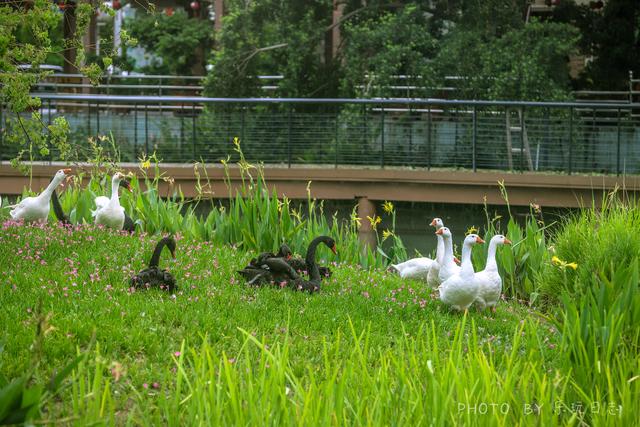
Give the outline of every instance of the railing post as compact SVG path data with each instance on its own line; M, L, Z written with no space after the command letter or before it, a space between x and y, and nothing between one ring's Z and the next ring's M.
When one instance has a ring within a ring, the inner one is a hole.
M240 106L241 110L241 134L240 139L242 143L244 143L245 135L245 106L241 104Z
M568 174L570 175L572 174L573 142L573 107L570 108L569 125L569 155Z
M472 169L475 173L477 169L476 159L476 155L477 133L477 108L474 104L472 115Z
M381 119L381 156L380 160L381 164L380 164L383 169L385 165L385 146L384 148L385 142L385 115L384 104L382 104Z
M617 110L617 145L616 156L617 160L616 169L616 175L619 176L621 172L621 167L620 169L621 161L621 111L619 107Z
M192 105L192 141L193 161L197 161L196 155L197 151L196 146L197 142L196 125L196 108L195 101Z
M520 169L521 173L524 173L524 156L525 144L524 139L525 135L524 122L524 113L525 111L523 106L521 106L520 111L520 118L519 122L520 128L520 143L521 147L520 160Z
M145 155L148 156L149 154L148 137L149 133L148 128L148 105L145 101Z
M550 111L548 107L545 110L545 126L546 130L545 135L545 151L544 149L545 156L545 160L548 160L548 155L549 149L551 145L551 131L550 126L551 128L550 117ZM537 156L536 167L536 171L540 170L539 169L538 158Z
M430 170L432 162L431 158L432 156L432 149L431 151L432 143L432 134L431 111L431 105L428 105L427 129L427 155L428 157L427 162L427 166L428 170Z
M184 103L181 104L180 117L180 154L181 160L184 160L183 156L184 138Z
M335 163L334 167L336 168L338 167L339 157L339 115L338 110L336 107L335 122Z
M288 167L291 168L292 160L292 145L291 147L292 141L291 142L292 136L292 106L293 105L289 104L288 113L288 126L287 149Z
M90 101L87 101L87 135L91 136L91 126L90 105Z
M133 161L137 160L138 154L138 134L137 113L137 102L135 102L134 105L134 157Z
M100 133L100 118L99 113L100 115L99 104L100 106L99 101L96 101L96 134L99 135Z
M49 163L51 166L52 162L52 158L53 156L51 144L51 135L49 131L47 133L47 146L49 151L48 155L49 159ZM52 125L51 124L51 100L48 100L48 126Z

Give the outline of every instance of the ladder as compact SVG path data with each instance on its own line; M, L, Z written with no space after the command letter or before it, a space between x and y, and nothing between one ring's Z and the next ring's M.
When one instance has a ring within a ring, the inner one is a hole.
M527 166L530 171L534 170L526 126L524 120L522 110L517 110L517 117L514 117L516 125L512 125L512 110L507 109L505 113L506 121L506 133L507 155L508 165L509 169L513 169L514 165L514 157L520 156L521 165L523 161L526 161ZM517 137L516 141L514 141L514 137ZM513 143L517 141L517 145Z

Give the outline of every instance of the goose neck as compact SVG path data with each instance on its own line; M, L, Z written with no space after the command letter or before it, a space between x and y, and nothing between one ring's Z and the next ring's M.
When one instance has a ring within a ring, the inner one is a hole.
M489 245L487 259L486 263L485 270L497 270L496 255L497 243L493 240L491 240Z
M442 265L444 260L445 252L445 245L443 237L440 235L436 235L437 237L436 261L439 265Z
M466 275L467 274L474 274L473 266L471 261L471 257L472 245L464 243L462 251L461 269L461 273Z

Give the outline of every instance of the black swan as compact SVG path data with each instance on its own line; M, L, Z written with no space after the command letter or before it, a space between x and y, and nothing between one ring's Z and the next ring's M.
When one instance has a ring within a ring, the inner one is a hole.
M161 289L165 289L172 293L176 287L176 282L174 277L166 270L160 269L158 266L161 253L165 246L169 249L174 259L175 257L176 241L171 237L163 237L158 243L155 248L149 264L149 267L139 272L131 278L131 285L136 288L147 287L158 287Z
M305 263L309 268L309 280L304 279L285 259L276 257L265 259L260 266L261 271L247 283L252 284L262 284L266 282L273 282L277 284L283 284L293 289L314 292L320 290L321 280L319 269L315 260L316 251L319 244L323 243L336 254L336 244L333 238L326 236L318 236L309 244L305 259Z
M247 282L253 285L257 285L265 283L278 281L283 278L287 278L289 276L281 277L282 276L272 274L272 272L262 267L265 263L266 260L273 258L279 258L285 260L290 259L292 252L286 244L282 244L279 248L279 252L275 254L271 252L264 252L251 260L248 266L243 269L238 271L239 274L244 277Z
M69 218L64 212L61 205L56 191L54 191L51 197L54 213L57 219L65 225L71 225ZM123 230L131 233L135 232L135 224L131 218L125 211L124 215L125 215ZM127 189L132 192L130 184L127 179L120 181L120 186Z
M296 271L300 274L306 272L310 272L310 269L305 259L299 258L288 258L287 263ZM320 277L322 279L331 277L332 273L329 267L322 266L318 266Z

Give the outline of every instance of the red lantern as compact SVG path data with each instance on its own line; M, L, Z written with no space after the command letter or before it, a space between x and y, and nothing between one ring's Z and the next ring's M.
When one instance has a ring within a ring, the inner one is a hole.
M115 10L119 10L122 6L120 0L113 0L112 3L112 8Z
M190 4L190 8L195 11L198 11L200 9L200 5L199 2L194 0Z

